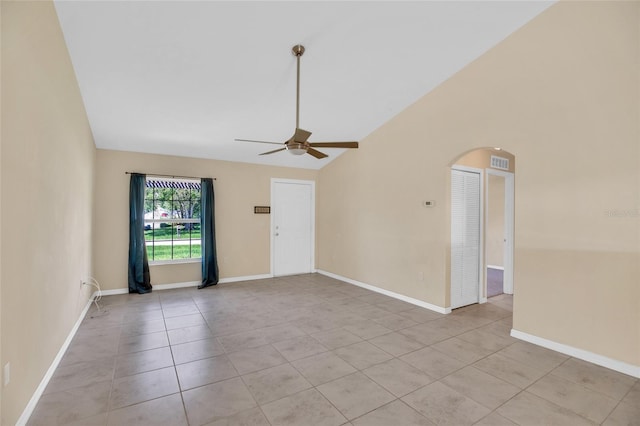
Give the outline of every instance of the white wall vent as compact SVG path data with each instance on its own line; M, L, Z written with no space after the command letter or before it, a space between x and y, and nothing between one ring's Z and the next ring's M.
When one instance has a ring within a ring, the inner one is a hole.
M492 155L491 158L491 167L494 168L504 170L509 170L509 159Z

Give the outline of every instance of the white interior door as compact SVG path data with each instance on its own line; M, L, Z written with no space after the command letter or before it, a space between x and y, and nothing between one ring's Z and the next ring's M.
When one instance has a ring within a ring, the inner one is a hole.
M452 169L451 174L451 308L456 308L479 302L480 293L481 261L481 177L480 173Z
M272 219L271 223L272 245L272 275L277 276L310 273L314 268L314 242L315 228L314 205L315 189L314 182L310 181L280 180L273 178L271 189Z

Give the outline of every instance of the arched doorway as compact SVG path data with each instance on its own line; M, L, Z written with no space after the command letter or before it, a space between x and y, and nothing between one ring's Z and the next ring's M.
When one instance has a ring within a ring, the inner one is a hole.
M450 215L451 224L449 264L449 287L450 291L449 308L453 309L476 303L485 303L489 297L513 293L514 188L515 158L513 154L496 148L478 148L462 154L450 164Z

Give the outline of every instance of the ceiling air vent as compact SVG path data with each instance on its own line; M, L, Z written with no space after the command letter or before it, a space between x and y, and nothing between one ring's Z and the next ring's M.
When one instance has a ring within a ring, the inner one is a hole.
M509 170L509 159L492 155L491 158L491 167L494 168L504 170Z

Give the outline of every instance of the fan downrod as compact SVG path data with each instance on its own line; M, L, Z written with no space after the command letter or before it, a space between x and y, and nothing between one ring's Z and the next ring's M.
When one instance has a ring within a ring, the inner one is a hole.
M296 45L292 47L292 52L294 56L299 57L303 55L305 51L305 50L304 46L300 45Z

